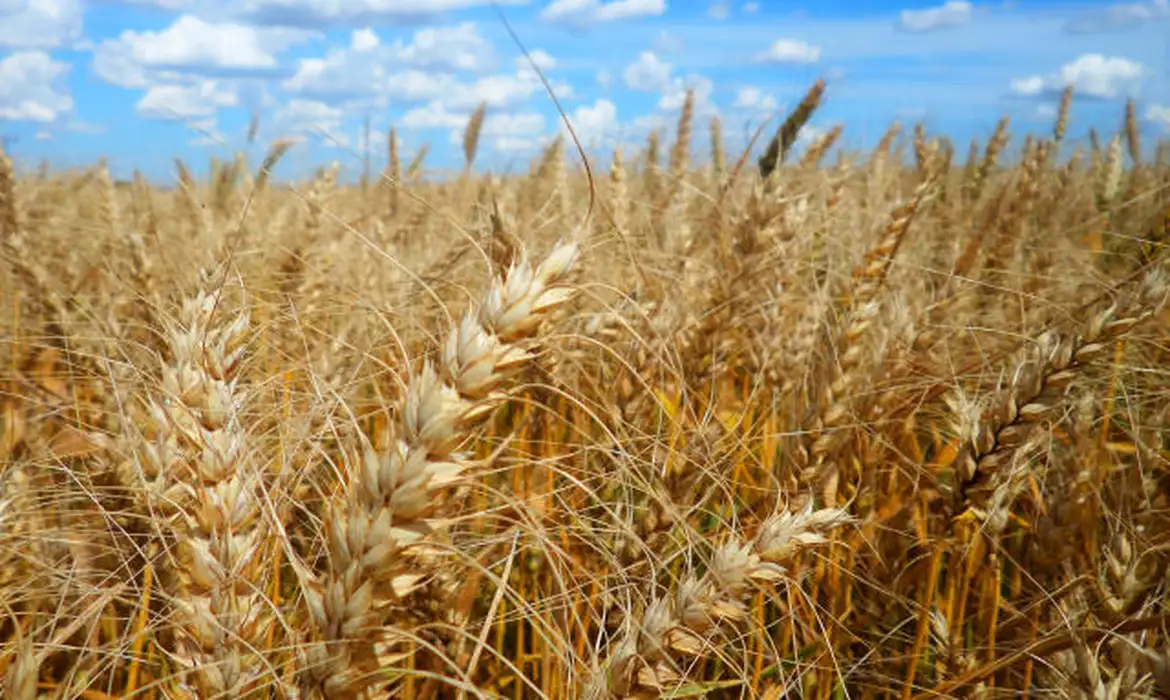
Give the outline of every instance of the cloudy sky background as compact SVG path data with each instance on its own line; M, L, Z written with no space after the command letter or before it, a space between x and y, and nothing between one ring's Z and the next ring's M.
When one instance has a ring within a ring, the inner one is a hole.
M960 145L989 133L1002 113L1012 116L1014 132L1048 131L1062 86L1071 82L1078 90L1070 137L1082 140L1091 125L1108 132L1119 128L1125 99L1135 98L1149 149L1158 135L1170 136L1170 0L1115 3L1078 1L846 0L498 0L499 9L479 0L0 0L0 134L20 161L66 167L88 164L104 156L119 177L139 168L155 180L172 178L174 156L199 165L242 149L253 109L260 112L260 142L250 151L257 159L272 138L303 137L279 172L294 177L336 158L351 175L361 171L364 120L370 118L372 165L384 164L385 130L397 126L406 158L429 141L432 169L459 167L461 133L468 115L482 99L490 106L480 150L482 167L519 170L561 126L554 105L498 16L502 12L553 85L587 148L602 158L619 143L640 142L652 127L672 126L688 87L697 94L696 157L706 153L706 119L720 115L730 144L742 143L755 125L792 105L818 76L829 80L826 104L813 120L813 129L845 123L844 146L868 149L894 119L949 135Z

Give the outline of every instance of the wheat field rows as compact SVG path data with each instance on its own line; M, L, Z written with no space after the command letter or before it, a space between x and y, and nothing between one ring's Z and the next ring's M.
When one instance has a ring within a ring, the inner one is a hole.
M277 141L264 162L216 161L203 179L178 162L176 188L113 181L104 162L82 172L29 171L0 156L0 676L4 698L787 698L1149 698L1170 696L1170 443L1168 272L1170 142L1143 150L1131 103L1112 134L1078 130L1071 89L1050 132L1014 135L1005 117L983 143L962 144L894 124L871 153L837 149L841 126L801 149L797 134L818 108L825 86L819 81L745 153L724 152L720 123L694 124L690 97L675 128L586 171L565 139L553 141L525 174L498 177L473 169L483 110L467 124L464 174L437 182L424 177L426 152L401 155L392 130L384 170L344 187L337 166L290 185L267 175L292 144Z

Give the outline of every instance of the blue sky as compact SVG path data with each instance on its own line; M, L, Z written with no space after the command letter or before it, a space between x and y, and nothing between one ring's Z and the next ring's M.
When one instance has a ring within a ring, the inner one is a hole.
M963 153L970 137L987 135L1002 114L1010 114L1015 132L1049 130L1058 93L1069 82L1078 89L1070 137L1082 140L1089 127L1117 130L1126 98L1135 98L1147 143L1170 132L1170 0L1115 3L1079 1L835 0L499 0L500 10L479 0L0 0L0 132L19 161L69 167L106 157L117 176L138 168L154 179L171 179L175 156L199 166L248 147L244 137L253 110L260 111L260 141L247 152L255 160L275 137L301 138L278 174L295 177L336 159L351 176L361 171L364 121L370 119L372 165L385 163L385 131L397 126L405 159L424 143L432 145L428 165L437 170L459 167L461 129L479 100L489 101L480 165L498 170L521 169L561 127L554 105L498 17L501 10L547 76L590 152L604 158L615 145L641 142L653 127L672 127L686 88L697 93L696 158L706 154L706 121L719 114L732 147L756 125L794 103L818 76L828 79L827 100L808 133L845 123L844 146L869 148L894 119L953 137Z

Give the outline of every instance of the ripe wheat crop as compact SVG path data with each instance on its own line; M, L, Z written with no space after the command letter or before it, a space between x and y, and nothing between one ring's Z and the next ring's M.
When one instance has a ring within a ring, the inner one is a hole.
M807 146L797 138L826 90L822 82L749 153L726 152L720 122L696 127L690 98L675 129L586 169L559 138L522 175L494 176L473 168L484 110L476 110L463 141L464 168L450 180L423 178L426 152L404 153L391 130L384 173L347 187L337 166L293 184L268 177L291 144L278 141L262 164L216 161L203 179L179 162L175 188L113 180L103 162L83 172L29 172L0 156L0 672L4 698L695 698L1150 698L1170 695L1169 342L1170 147L1144 157L1130 108L1116 136L1080 143L1067 92L1051 133L1014 136L1007 120L969 150L924 130L892 127L869 154L840 149L841 125Z

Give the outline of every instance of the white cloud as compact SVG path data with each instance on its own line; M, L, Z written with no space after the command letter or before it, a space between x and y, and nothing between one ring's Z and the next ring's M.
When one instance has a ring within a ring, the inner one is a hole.
M81 39L83 28L83 6L81 0L0 0L0 47L16 49L35 48L54 48L73 44Z
M380 39L374 30L368 27L366 28L353 31L351 37L351 47L354 52L364 52L372 50L376 48L380 45Z
M480 154L489 149L497 153L516 154L532 151L539 145L538 135L542 133L545 127L543 115L537 113L490 114L485 120L480 133ZM421 121L434 120L433 128L443 127L449 128L448 139L450 144L461 147L469 115L465 114L456 115L437 110L425 117L420 111L416 115Z
M806 123L802 126L797 135L796 145L806 148L824 137L828 132L824 129L815 125Z
M540 144L539 140L535 138L525 137L514 137L505 136L496 138L491 141L491 146L497 153L515 155L519 155L534 152Z
M607 139L615 135L619 127L616 104L606 99L598 99L591 105L583 105L576 108L569 116L574 129L579 139L585 147L595 147ZM565 133L565 137L570 136L561 121L561 128Z
M736 97L733 103L734 108L750 110L754 112L771 112L777 109L778 105L776 100L773 96L764 94L760 88L753 86L746 86L738 89L736 93Z
M596 75L596 81L601 88L608 88L613 83L613 75L608 71L602 68Z
M535 112L527 112L525 113L504 113L488 114L484 121L481 133L487 136L508 136L532 134L543 132L545 128L545 119L542 114Z
M1165 131L1170 133L1170 106L1155 104L1151 104L1146 109L1144 113L1144 119L1158 125Z
M557 61L550 53L540 49L535 49L528 52L528 57L522 55L515 57L516 75L540 82L540 76L529 62L529 56L537 69L547 77L549 72L557 66ZM571 91L571 87L566 83L553 83L555 92L559 95L566 95Z
M191 145L203 147L217 147L224 146L226 142L224 136L218 127L217 119L213 116L211 116L188 122L187 126L198 135L190 141Z
M443 103L438 101L432 101L424 106L410 110L404 114L398 123L405 128L425 129L432 128L460 128L466 125L468 117L467 113L456 113L449 111Z
M70 69L69 64L54 60L44 51L23 51L14 53L0 60L0 120L21 121L48 123L57 121L63 114L72 110L74 105L72 97L57 83Z
M644 114L627 121L623 130L623 140L632 144L644 139L653 130L661 131L670 128L671 124L664 114L657 112Z
M1063 66L1056 74L1045 77L1037 75L1012 80L1009 86L1012 92L1024 96L1048 96L1061 91L1068 85L1073 85L1079 95L1102 99L1111 99L1135 92L1142 78L1147 75L1146 69L1139 63L1122 58L1093 53L1083 55Z
M368 104L383 107L390 103L417 103L435 99L457 87L458 82L450 71L479 69L492 61L492 46L477 33L474 23L467 23L456 26L427 28L415 32L408 43L398 40L391 44L383 44L370 29L353 32L350 47L330 49L324 56L300 59L292 76L282 82L282 87L289 92L310 97L356 101L365 100ZM543 52L534 52L536 59L550 61L552 57Z
M319 137L322 143L348 145L350 139L342 130L343 111L320 101L299 99L293 99L277 111L274 119L276 128L282 136L305 137Z
M530 58L540 70L545 71L550 70L555 67L557 63L555 58L545 51L540 49L535 49L528 52ZM515 59L517 70L520 71L529 70L531 67L526 56L521 55Z
M754 14L758 12L760 8L760 3L752 1L744 3L742 10L745 14Z
M758 87L750 86L737 89L736 98L732 106L739 108L746 107L753 107L759 104L763 97L763 93Z
M1150 22L1170 19L1170 0L1150 0L1146 2L1134 2L1120 3L1085 13L1066 24L1065 30L1074 33L1086 33L1112 30Z
M583 26L604 22L650 16L661 16L666 10L666 0L613 0L607 3L600 0L552 0L539 14L540 19L549 22Z
M821 48L799 40L791 39L781 39L776 41L766 50L757 54L757 61L764 63L790 63L809 64L819 62L822 52Z
M636 60L625 69L623 76L626 86L632 89L642 91L653 91L660 90L668 84L672 69L671 64L663 61L650 51L642 51Z
M316 35L312 32L279 28L265 28L233 23L210 23L192 16L183 15L163 31L125 31L116 39L103 41L96 49L93 64L95 71L103 80L122 87L143 88L161 80L173 79L175 75L187 74L225 77L269 76L279 72L280 66L276 54Z
M431 73L412 69L393 73L385 77L384 85L387 92L398 102L413 103L434 99L445 93L454 89L456 85L455 79L451 75Z
M471 22L466 22L459 25L444 27L430 27L417 31L409 44L403 44L400 40L395 42L393 53L395 58L419 67L430 68L446 68L460 70L476 70L484 68L493 56L492 45L478 34L475 24Z
M730 14L730 0L717 0L708 6L707 15L713 19L720 20L724 20L728 18Z
M900 14L898 26L901 30L909 32L927 32L958 27L970 22L973 15L973 5L965 0L949 0L942 5L920 10L903 10Z
M279 26L319 27L323 25L362 25L379 23L394 24L431 21L449 12L491 5L491 0L237 0L231 3L222 1L228 10L258 23ZM529 0L496 0L500 5L523 5Z
M324 58L307 58L299 60L294 74L281 83L282 88L290 93L338 98L355 98L371 94L379 90L387 79L385 70L380 63L361 59L345 49L330 50ZM430 79L428 74L421 74L419 85L429 88L440 81ZM428 92L423 98L428 99L434 95Z
M52 140L53 136L51 132L43 130L36 132L34 139L38 141L48 141Z
M1047 82L1043 77L1036 75L1024 78L1014 79L1010 82L1010 87L1013 93L1028 96L1037 96L1041 94L1045 91Z
M486 103L490 107L505 107L525 100L545 88L532 71L509 75L493 75L480 78L470 84L460 86L450 92L445 101L448 106L470 110L482 102Z
M664 92L657 104L658 109L668 111L680 109L684 103L688 90L693 90L694 94L693 114L698 117L709 115L713 109L710 99L713 89L713 82L706 77L696 74L692 74L684 78L678 77L674 78Z
M345 49L332 49L322 58L301 59L293 75L281 84L286 91L306 97L344 103L350 107L384 107L390 104L416 104L434 101L453 114L469 111L482 101L493 107L505 107L523 101L544 90L540 77L523 58L516 60L516 72L482 76L468 82L445 70L471 66L470 62L461 61L455 53L442 54L454 44L461 42L466 46L478 45L481 40L470 24L450 30L423 30L415 34L414 41L404 46L400 42L374 51L383 60L372 60L370 55ZM452 62L434 71L422 68L388 69L397 61L429 63L433 60ZM551 69L556 63L554 58L544 50L533 50L530 55L541 69ZM569 97L572 87L566 83L553 81L553 88L558 97ZM430 106L416 110L416 114L437 115Z
M150 87L136 105L137 112L144 117L152 119L187 119L195 117L213 117L219 108L238 105L238 97L234 91L225 88L214 80L202 80L193 85L158 85Z
M494 150L514 152L535 148L536 140L546 130L545 117L539 112L493 112L490 106L481 131L481 136L490 142ZM453 107L441 100L435 100L425 105L408 111L397 123L405 129L447 129L449 140L452 144L461 144L464 131L474 108L470 100L459 107Z
M527 141L535 145L537 141L535 137L545 131L545 120L543 114L532 112L526 113L489 113L481 128L481 143L488 143L494 150L512 152L523 150L520 143ZM447 138L451 144L461 146L466 125L470 115L454 115L446 114L437 118L451 129Z
M134 6L150 7L170 11L179 11L184 10L194 5L197 0L118 0L119 3Z

